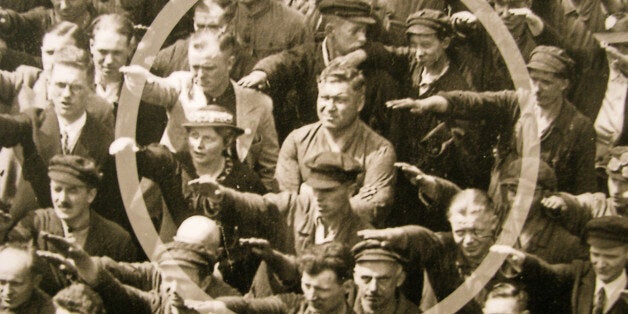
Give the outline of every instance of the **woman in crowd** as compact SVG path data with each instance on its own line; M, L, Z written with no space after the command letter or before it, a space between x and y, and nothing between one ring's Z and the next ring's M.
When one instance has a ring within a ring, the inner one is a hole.
M205 215L217 221L221 226L225 261L221 262L220 269L226 282L245 294L248 289L259 262L238 248L238 238L253 237L264 237L263 230L257 230L257 221L247 221L231 212L224 212L191 186L188 182L202 176L210 177L223 185L241 191L263 194L267 191L258 176L245 164L240 162L238 158L232 158L230 151L237 137L245 132L237 127L234 120L234 115L222 107L215 105L209 105L193 113L189 122L183 124L188 133L188 151L173 153L163 145L153 144L146 146L138 146L133 138L119 138L111 145L110 153L115 154L129 147L137 152L138 170L139 174L158 183L173 219L177 227L185 218L195 215Z

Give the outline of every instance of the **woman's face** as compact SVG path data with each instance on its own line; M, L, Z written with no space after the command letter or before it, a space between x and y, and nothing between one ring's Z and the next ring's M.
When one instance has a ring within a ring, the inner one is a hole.
M226 148L225 139L212 127L194 127L189 129L188 134L188 141L190 153L195 164L207 166L218 160Z

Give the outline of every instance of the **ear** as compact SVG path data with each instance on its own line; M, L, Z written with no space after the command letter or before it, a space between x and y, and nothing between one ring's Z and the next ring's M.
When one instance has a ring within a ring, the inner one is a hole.
M341 286L343 291L344 291L345 295L351 295L354 291L355 288L354 281L348 279L344 281ZM354 275L355 277L355 274Z
M228 65L228 69L231 70L235 64L236 60L236 59L235 55L231 55L228 59L227 61Z
M332 23L328 23L325 25L324 32L326 36L329 36L333 33L334 29L334 25Z
M403 285L404 281L405 283L406 276L407 276L405 271L402 270L398 276L397 278L396 287L398 288Z
M361 94L358 98L359 103L358 112L361 112L365 104L365 93L361 93ZM356 92L357 94L357 91Z
M91 204L94 200L97 194L97 189L95 188L89 188L88 193L88 202Z
M442 42L443 49L447 49L451 43L451 37L445 37L445 38L441 40L441 44Z
M491 231L492 229L494 233L497 229L499 222L499 220L497 216L498 215L488 214L490 216L489 220L489 224L491 228Z
M34 286L38 287L40 284L43 278L44 277L40 274L34 274L33 277L33 286Z

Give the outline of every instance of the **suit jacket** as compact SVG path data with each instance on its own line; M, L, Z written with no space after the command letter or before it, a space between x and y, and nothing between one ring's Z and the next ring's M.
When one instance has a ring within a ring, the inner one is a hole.
M24 160L22 165L24 178L29 182L41 208L51 206L49 179L47 175L48 162L53 156L62 152L58 119L52 108L41 109L37 108L32 108L16 115L0 115L0 147L12 147L19 144L22 148ZM113 139L113 130L100 123L91 113L87 111L87 121L71 154L92 158L98 166L102 166L107 163L111 163L108 148ZM20 195L29 195L28 186L17 192L16 199ZM103 185L107 185L104 180Z
M236 150L240 161L245 162L258 173L267 189L275 191L274 174L279 150L279 146L272 111L272 100L267 96L254 90L243 88L232 82L236 97L236 120L238 126L246 131L236 139ZM181 124L187 121L187 116L192 112L207 105L207 100L202 90L192 83L192 72L175 72L167 78L152 77L148 80L141 99L147 102L166 106L170 118L161 142L174 151L187 150L187 137L185 129Z
M135 261L137 258L137 252L135 247L131 240L130 234L118 225L102 217L92 210L90 217L88 234L83 249L92 256L108 256L116 260L125 261ZM47 208L32 211L18 223L8 236L11 239L35 239L37 244L37 249L55 252L61 252L54 245L39 236L40 232L44 231L59 236L64 236L64 232L61 220L56 215L53 208ZM48 293L53 295L68 283L66 278L53 267L49 267L44 274L44 279L41 284L41 288Z
M565 304L570 304L572 314L588 314L592 312L594 302L595 278L595 273L589 261L575 261L570 264L559 264L551 265L532 255L527 255L520 276L524 283L538 287L544 291L549 303L562 304L565 309L569 307ZM624 290L617 301L605 313L607 314L628 313L628 293Z

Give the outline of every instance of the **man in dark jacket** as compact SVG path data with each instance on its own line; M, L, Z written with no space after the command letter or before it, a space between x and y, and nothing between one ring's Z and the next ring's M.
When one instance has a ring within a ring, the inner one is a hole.
M533 255L529 255L506 246L494 246L491 250L502 253L508 254L507 265L517 273L522 281L529 285L533 285L543 292L535 302L542 302L563 304L565 308L571 307L571 313L583 313L606 314L624 313L628 312L628 297L626 293L628 282L626 275L626 264L628 260L628 218L619 216L608 216L592 219L585 227L587 242L590 246L590 261L576 261L570 264L562 264L550 265Z

